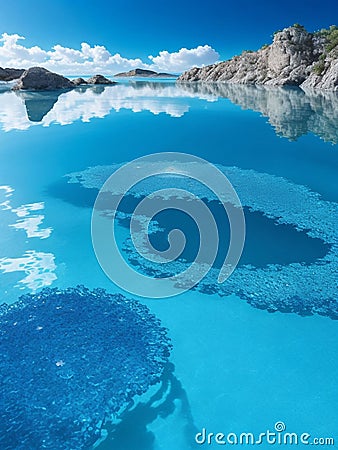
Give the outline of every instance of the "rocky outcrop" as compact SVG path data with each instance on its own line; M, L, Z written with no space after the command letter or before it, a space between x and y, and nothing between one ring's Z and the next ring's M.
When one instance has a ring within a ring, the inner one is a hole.
M42 91L66 90L78 87L84 85L113 85L117 83L110 80L101 75L96 75L88 79L87 81L82 78L77 78L72 81L65 77L56 73L51 72L44 68L40 67L32 67L22 73L18 80L18 82L13 88L13 90Z
M108 85L112 85L117 83L115 82L114 82L103 76L103 75L98 74L92 77L87 80L87 84L95 84Z
M19 79L17 84L13 88L13 90L33 90L37 91L46 90L54 90L69 89L74 87L73 83L68 79L58 74L49 71L41 67L33 67L29 69L24 71Z
M274 86L296 86L338 90L338 56L335 48L327 54L327 47L330 35L323 32L309 33L301 25L295 25L275 33L272 44L264 46L256 52L246 51L230 60L201 68L194 68L184 73L178 78L178 82L187 81L224 82L242 84L252 84ZM318 67L319 63L323 69L319 72Z
M4 81L6 82L14 80L20 78L24 71L24 69L6 68L1 68L0 66L0 81Z
M71 81L76 87L78 86L95 85L113 85L117 84L117 83L107 78L102 75L98 74L86 80L82 78L77 78Z
M338 48L336 48L327 54L328 55L321 59L321 61L316 65L308 78L303 82L301 86L304 90L309 89L338 90Z
M85 85L88 83L82 78L75 78L77 79L73 79L72 82L74 86L78 86Z
M143 69L137 68L138 69L134 69L127 72L123 72L113 75L116 77L137 77L156 78L176 78L176 75L171 74L167 73L160 73L150 70Z

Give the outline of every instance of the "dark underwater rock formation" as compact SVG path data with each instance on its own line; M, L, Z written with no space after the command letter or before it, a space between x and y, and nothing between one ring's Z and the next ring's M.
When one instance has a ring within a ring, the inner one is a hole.
M24 295L14 304L0 306L1 341L0 356L0 449L5 450L51 449L49 450L87 448L100 438L102 426L106 420L122 411L135 395L140 395L159 380L170 353L171 346L165 330L144 305L118 294L112 295L101 289L90 290L82 286L65 290L45 289L34 295Z
M269 261L267 265L259 266L252 260L240 265L223 284L218 282L220 270L214 265L205 276L193 289L209 294L216 293L221 297L235 294L257 308L273 311L290 312L302 315L319 314L338 320L337 274L338 270L338 248L337 229L338 203L323 200L320 195L304 186L295 184L284 178L247 169L217 165L218 169L227 177L240 197L243 208L249 209L251 213L260 213L278 225L291 225L297 232L306 233L308 237L316 239L324 251L317 255L312 261L308 260L300 252L295 262ZM169 227L165 230L159 221L150 232L148 226L144 226L144 216L140 216L138 222L139 230L133 233L133 240L129 235L120 247L130 264L143 274L155 278L162 278L184 273L191 264L185 257L180 257L170 263L162 264L143 257L148 251L147 246L149 234L152 239L158 231L168 236ZM171 177L145 177L141 185L134 185L128 192L128 196L136 203L128 202L128 209L121 211L120 223L128 225L129 219L137 220L136 207L139 201L155 192L160 199L159 192L174 185ZM79 184L96 199L95 190L100 190L110 175L120 168L123 164L91 167L83 171L67 175L71 184ZM211 202L217 200L217 196L206 187L192 179L194 174L204 172L203 164L188 163L177 166L180 172L188 175L174 178L175 189L187 190L187 178L189 178L189 190L202 199ZM112 184L106 192L108 201L102 203L102 215L110 218L113 211L109 207L112 195L121 195L121 186ZM153 164L153 173L163 173L168 167L168 161L164 160ZM149 163L138 164L138 176L149 173ZM178 290L185 287L184 278L177 286ZM165 203L170 196L164 196L163 211L167 207ZM188 287L192 276L187 276L186 284ZM203 265L195 267L197 272L203 269ZM78 197L86 195L76 190ZM188 195L185 201L191 201ZM180 224L180 228L184 233L184 228ZM138 242L138 249L133 243ZM313 251L312 243L308 246Z
M272 86L297 86L331 90L338 90L338 28L333 26L329 29L314 33L307 32L303 26L296 24L294 26L286 28L274 34L274 38L272 44L264 46L256 51L244 51L241 55L235 56L230 60L199 68L192 68L181 75L177 81L188 81L223 82L243 84L260 84Z

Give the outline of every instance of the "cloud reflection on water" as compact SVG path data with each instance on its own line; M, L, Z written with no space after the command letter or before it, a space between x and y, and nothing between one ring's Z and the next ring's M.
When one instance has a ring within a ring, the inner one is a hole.
M3 274L17 272L24 272L24 277L18 281L17 287L23 288L27 287L33 291L52 284L57 279L55 272L56 268L54 255L52 253L29 249L24 251L22 255L18 257L14 257L4 256L0 258L0 270ZM42 228L40 227L45 217L41 212L44 208L44 202L39 202L22 205L16 208L12 206L11 199L14 189L9 186L0 186L0 211L16 214L17 219L15 223L9 223L9 227L18 230L23 230L28 238L35 238L46 239L52 234L52 228ZM35 214L38 210L39 214Z
M253 86L222 83L183 83L144 81L132 81L112 86L85 86L66 92L22 92L0 91L0 122L4 131L17 130L24 130L38 124L47 127L54 123L67 125L79 120L87 122L94 118L104 118L114 111L118 112L124 109L135 112L148 111L155 115L163 113L174 118L179 118L188 113L191 105L191 99L197 99L208 102L216 102L221 98L226 98L243 109L256 111L265 117L278 135L293 141L308 133L312 133L331 143L338 144L338 94L334 92L304 91L298 88L292 88Z

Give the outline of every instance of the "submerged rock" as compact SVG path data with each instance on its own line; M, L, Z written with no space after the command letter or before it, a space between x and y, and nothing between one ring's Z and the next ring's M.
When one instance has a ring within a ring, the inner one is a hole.
M284 178L251 170L217 165L218 169L227 177L237 192L243 207L273 220L276 225L291 225L297 231L306 233L308 237L320 240L323 251L310 261L300 254L296 261L283 263L277 261L260 267L249 264L240 265L223 284L218 282L220 271L218 267L210 266L210 270L193 289L210 294L216 292L221 296L238 295L256 308L301 314L320 314L338 320L337 274L338 270L338 244L337 229L338 203L323 200L320 195L301 185L295 184ZM141 200L155 192L158 201L160 193L173 186L182 192L186 190L211 203L218 200L216 194L201 183L196 181L205 171L204 164L188 162L180 165L174 164L173 177L146 177L150 173L162 173L168 170L168 161L164 160L152 163L138 164L138 175L143 182L135 185L128 192L130 202L127 209L122 211L116 216L120 223L129 225L128 220L138 221L139 229L121 243L122 250L130 265L136 268L138 272L153 278L160 278L185 274L192 262L180 257L165 264L160 264L155 260L143 256L149 254L148 239L150 235L164 231L159 222L150 230L143 216L137 216L136 207ZM100 190L108 178L124 164L117 164L112 166L101 166L91 167L81 172L68 174L68 182L77 184L89 190L96 199L95 190ZM126 195L119 184L111 184L106 191L100 191L103 200L106 193L108 201L102 203L102 216L111 218L114 212L109 207L112 196ZM183 276L178 285L178 290L190 285L191 275L186 277L186 284ZM225 190L219 185L220 201L227 201ZM166 207L165 203L170 197L163 193L164 211ZM203 268L203 264L195 265L196 273ZM188 194L185 201L191 201ZM313 252L313 247L310 243L309 249Z
M13 88L13 90L56 90L69 89L74 87L73 83L68 79L58 74L51 72L44 68L40 67L33 67L24 71L19 79L17 84Z
M338 56L336 51L338 40L333 40L332 35L323 32L311 33L307 32L303 26L297 24L275 33L272 44L264 46L256 52L247 51L227 61L200 68L194 68L187 71L180 76L178 81L188 81L225 82L243 84L261 84L273 86L296 86L335 90L338 90ZM336 48L328 53L329 44Z
M6 68L1 68L0 66L0 81L4 81L6 82L14 80L20 78L24 71L24 69Z
M100 437L105 421L122 411L134 397L147 391L150 386L158 382L169 356L171 347L166 331L143 304L118 294L112 295L101 289L90 290L82 286L65 290L45 289L34 295L25 295L12 305L1 305L0 310L0 327L2 344L0 350L0 448L4 450L15 449L46 449L55 450L90 448Z
M112 85L117 84L117 83L110 80L102 75L98 74L92 77L87 80L87 84L97 84Z

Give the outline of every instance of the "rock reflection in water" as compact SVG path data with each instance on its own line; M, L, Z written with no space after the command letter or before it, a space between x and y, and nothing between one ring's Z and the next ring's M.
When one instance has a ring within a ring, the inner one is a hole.
M33 122L41 122L46 114L53 109L54 106L62 92L57 91L35 92L16 91L15 93L23 102L25 106L27 113L28 119Z
M70 124L77 120L88 121L93 118L102 118L110 114L112 110L119 111L124 108L135 112L148 111L155 115L162 113L178 119L190 111L191 99L197 98L201 101L215 102L220 98L226 98L243 109L256 111L266 117L278 135L293 141L306 134L313 133L326 141L334 144L338 143L338 93L326 91L305 91L299 88L255 86L221 83L184 83L145 81L132 81L112 86L81 86L70 91L44 92L11 92L7 89L0 91L0 120L3 130L26 129L35 124L49 125L53 123Z
M305 90L298 88L255 86L224 83L179 83L180 88L198 96L212 96L216 99L220 97L229 99L234 104L239 105L242 109L260 112L269 122L273 127L277 135L281 136L293 141L310 132L317 135L325 141L335 144L338 143L338 92Z

